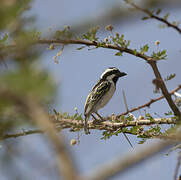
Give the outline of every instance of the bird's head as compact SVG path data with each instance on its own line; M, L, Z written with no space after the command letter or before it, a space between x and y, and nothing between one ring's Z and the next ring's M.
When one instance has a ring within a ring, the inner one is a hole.
M115 84L119 78L123 76L128 75L126 73L118 71L120 70L114 67L111 67L107 69L102 73L101 78L101 79L111 81L113 81Z

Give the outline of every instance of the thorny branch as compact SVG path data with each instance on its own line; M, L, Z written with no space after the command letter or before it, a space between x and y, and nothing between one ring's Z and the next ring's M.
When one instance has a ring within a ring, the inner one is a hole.
M134 56L139 57L147 61L151 61L152 60L154 61L155 59L144 54L138 52L134 52L134 50L127 48L116 45L110 44L105 44L104 46L100 46L99 42L86 40L78 39L50 39L52 40L45 39L41 39L34 43L43 44L65 44L63 45L74 44L85 45L89 47L90 46L100 47L110 49L117 50L121 52L123 52L134 55Z
M106 130L111 131L115 131L121 129L119 128L128 127L143 125L165 124L176 124L176 120L170 118L166 119L162 119L158 118L156 119L150 120L146 119L133 121L127 122L122 122L118 123L107 121L102 122L95 124L91 121L88 122L89 129ZM80 120L58 118L57 115L53 115L49 117L52 122L53 120L55 124L55 128L58 130L70 128L72 132L73 131L78 131L84 127L84 123ZM30 135L31 134L44 133L44 131L40 130L29 130L25 131L13 134L6 134L1 137L0 136L0 140L4 140L10 138L16 138L22 136ZM138 135L136 134L125 131L123 132L125 133L134 135Z
M136 111L145 107L150 107L151 104L160 100L166 97L163 96L163 95L157 98L153 99L152 99L146 103L142 105L135 107L131 109L130 110L120 114L121 115L116 116L119 118L123 115L127 115L129 113ZM176 92L181 89L181 85L178 86L178 87L173 90L169 93L171 95L175 93Z
M127 1L125 2L129 4L136 9L143 12L149 16L150 18L155 19L165 24L169 27L173 28L174 29L181 34L181 29L176 25L170 22L166 19L158 16L154 14L150 11L147 9L142 8L136 5L136 4L129 0L124 0Z
M162 93L165 97L170 107L176 116L178 116L180 121L181 121L181 113L179 109L173 101L171 95L168 91L166 86L162 78L157 66L156 61L151 61L147 62L151 65L153 71L158 82L158 84L157 84L160 89L161 89Z

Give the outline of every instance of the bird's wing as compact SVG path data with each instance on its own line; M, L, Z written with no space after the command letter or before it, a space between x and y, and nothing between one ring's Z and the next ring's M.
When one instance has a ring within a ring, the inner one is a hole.
M104 94L105 96L106 92L108 92L111 86L111 83L108 81L98 81L98 82L94 87L88 96L86 100L85 105L84 114L88 114L97 103L103 96Z
M102 82L105 82L101 79L100 78L92 89L93 92Z

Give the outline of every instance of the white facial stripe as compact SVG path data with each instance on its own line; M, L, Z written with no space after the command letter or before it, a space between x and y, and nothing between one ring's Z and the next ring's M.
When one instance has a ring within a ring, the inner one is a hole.
M102 73L101 78L107 73L114 70L118 70L116 68L108 69L110 68L107 69Z
M109 76L108 75L107 80L111 80L117 75L113 74Z

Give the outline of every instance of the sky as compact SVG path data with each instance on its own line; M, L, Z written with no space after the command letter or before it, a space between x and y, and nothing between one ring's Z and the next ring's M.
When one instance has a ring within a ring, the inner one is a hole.
M56 104L50 107L62 112L75 113L74 108L77 107L79 113L83 113L85 100L92 87L98 80L101 74L106 68L114 66L127 73L128 75L118 81L116 93L106 107L100 110L101 115L106 116L113 113L118 114L125 111L122 95L122 90L125 91L129 108L146 103L151 98L155 98L161 95L153 93L154 87L152 83L154 76L152 70L147 63L143 60L124 53L122 57L113 56L117 52L115 51L101 48L90 50L86 48L80 51L76 50L80 45L70 45L65 47L62 55L59 59L59 64L54 63L53 58L59 50L51 51L46 50L41 58L41 62L42 68L48 68L56 80L59 89L57 97ZM114 23L114 32L118 32L125 35L126 39L131 40L131 48L138 48L146 44L150 45L150 53L157 48L154 43L158 39L160 42L159 50L168 49L168 60L159 62L158 66L163 77L176 72L176 78L171 81L167 82L168 89L171 90L181 84L180 77L181 73L180 69L181 65L180 57L181 53L180 44L181 39L179 34L171 28L162 29L158 28L159 23L155 20L143 21L140 20L143 15L139 14L135 18L134 11L127 21ZM64 1L55 0L53 1L47 0L45 1L37 0L33 2L30 14L36 15L36 26L45 34L49 33L48 28L57 29L68 25L73 26L89 19L94 19L104 13L108 9L116 4L118 6L125 6L119 1L111 1L96 0L88 1L82 0L76 1L72 0ZM64 133L69 147L75 159L79 171L85 174L90 170L118 156L124 156L125 153L130 152L147 145L154 140L150 140L143 145L137 144L139 140L132 136L129 136L136 149L131 148L124 138L122 134L105 141L100 139L103 132L92 130L89 136L84 135L84 133L80 131L80 144L75 146L69 146L69 141L73 138L77 139L78 133L70 133L67 129ZM28 168L33 168L35 169L26 180L37 179L41 180L48 179L56 180L58 179L53 169L56 165L52 158L54 155L50 145L42 135L33 135L14 140L19 143L19 149L28 146L17 159L17 163L19 167L28 173ZM163 152L122 174L111 179L116 180L120 179L125 180L130 180L134 178L151 180L154 179L161 179L168 180L172 180L177 158L177 153L175 152L168 156L164 155L167 152ZM151 113L158 112L162 117L164 113L170 110L165 100L153 104L150 109L145 110ZM168 10L171 14L171 20L181 20L181 12L178 6L176 9L165 9L165 14ZM101 26L99 35L103 39L110 34L104 30L104 26ZM44 156L42 162L36 162L36 157ZM141 115L137 111L134 116ZM36 170L40 165L43 169ZM144 115L144 110L140 112ZM111 24L108 20L107 24ZM7 172L1 173L5 175ZM25 163L23 159L27 160Z

